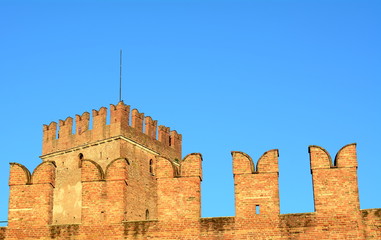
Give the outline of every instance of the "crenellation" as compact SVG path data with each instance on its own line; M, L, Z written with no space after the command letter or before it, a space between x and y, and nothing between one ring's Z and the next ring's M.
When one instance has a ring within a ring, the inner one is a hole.
M119 102L116 106L112 104L110 106L110 136L120 135L128 129L129 125L130 106L129 105L125 105L123 102Z
M136 109L133 109L132 112L132 122L131 126L137 130L137 131L142 132L143 132L143 125L144 117L144 113L138 113L140 112Z
M170 130L170 143L169 145L177 151L180 151L181 153L182 143L182 135L177 133L177 131L176 130L172 130L171 132Z
M106 137L106 128L107 112L107 108L105 107L101 107L98 111L93 109L92 112L93 123L93 127L91 131L92 133L92 141L96 141L98 140L105 139Z
M254 164L250 156L242 152L234 151L232 152L236 202L236 217L245 219L256 218L260 215L268 216L272 214L280 214L278 175L278 150L275 149L265 152L258 161L257 165L257 169L254 168Z
M269 172L267 173L276 172L276 174L279 170L278 163L279 152L278 149L274 149L266 152L261 156L257 163L257 166L256 171L259 172L264 173Z
M23 165L11 162L9 182L10 189L8 227L0 229L0 238L5 240L26 239L71 239L75 240L90 239L191 239L200 240L219 239L223 240L242 239L358 239L381 239L381 209L360 210L358 191L356 144L348 144L338 151L333 164L330 154L324 148L317 146L309 147L315 211L311 213L280 214L278 150L274 149L264 153L255 164L247 153L232 151L235 205L235 216L218 218L201 218L201 207L202 155L198 152L181 157L182 135L163 125L158 126L156 121L135 109L130 112L130 106L120 102L116 105L110 105L110 124L106 122L108 109L104 107L92 111L93 128L89 127L91 114L87 112L75 116L75 134L72 133L73 119L69 117L59 121L59 137L56 139L57 123L53 122L43 126L43 148L42 163L37 166L32 173Z
M161 178L172 178L176 176L177 176L177 171L178 173L177 167L172 161L167 158L163 157L157 157L156 164L156 176L158 179Z
M357 169L356 148L356 144L350 144L345 146L337 153L336 158L335 165L333 165L329 153L323 148L316 146L309 146L311 169L313 182L314 202L316 215L321 221L326 222L329 227L329 237L332 239L364 239L362 232L362 218L360 210L360 206L358 192ZM347 226L343 233L343 226Z
M31 176L31 184L51 184L54 188L55 184L55 173L56 165L54 161L46 161L41 163L34 169L34 170Z
M36 226L45 226L52 223L52 207L53 191L55 184L55 177L56 165L52 162L44 162L35 168L32 176L29 170L23 165L15 163L11 163L10 180L9 184L10 188L8 222L8 228L20 228Z
M356 144L357 143L351 143L353 144L349 144L341 148L336 155L334 163L335 163L335 166L340 167L356 167L356 169L358 165L357 161Z
M343 167L357 167L356 143L352 143L344 146L338 152L335 157L334 163L329 153L323 148L318 146L312 145L309 148L310 157L311 165L311 170L316 169L322 168Z
M315 197L314 199L315 203L315 208L317 212L325 212L330 210L334 206L342 206L339 211L348 211L348 207L352 212L353 209L359 209L358 187L357 180L357 171L356 148L356 144L350 144L343 147L338 153L336 159L339 166L332 166L331 158L328 152L323 148L316 146L310 146L309 149L310 155L311 169L313 180L313 186ZM342 199L339 201L333 201L336 199Z
M161 140L156 140L157 122L150 117L146 117L135 108L130 112L130 106L120 102L116 105L110 105L110 124L106 124L107 114L107 108L103 107L98 110L92 110L92 115L93 127L89 130L90 113L85 112L81 115L76 115L75 119L76 123L75 134L72 133L73 124L73 120L70 116L64 120L59 120L58 137L56 140L57 124L53 121L49 126L44 125L43 130L44 134L43 141L43 156L55 152L67 150L79 146L94 143L109 138L120 136L125 137L153 151L159 151L171 158L181 158L181 135L174 131L170 132L169 128L161 126L162 131L158 133ZM131 126L128 124L131 113ZM145 123L145 129L142 127Z
M158 218L159 220L171 222L183 219L187 221L192 220L199 220L201 216L201 208L200 204L201 198L200 191L200 187L202 176L201 162L202 158L201 154L194 153L196 154L189 154L188 156L178 163L169 160L169 159L158 157L157 162L157 176L158 200L157 204L158 212Z
M90 113L86 112L85 112L81 115L76 115L76 130L75 134L80 135L90 129L89 128Z
M43 154L46 153L53 151L56 142L57 132L57 124L56 122L52 122L48 125L43 125L43 135L42 148L42 152Z
M43 124L43 140L44 142L49 141L56 139L57 131L57 124L56 122L52 122L48 125Z
M157 124L157 120L153 120L150 116L146 116L144 121L145 123L145 134L152 138L156 140Z
M245 153L238 151L232 151L231 154L233 158L233 162L232 160L233 166L233 173L234 175L241 174L246 174L255 173L255 167L253 161L251 157Z
M9 186L18 185L24 185L31 184L31 174L29 170L23 165L18 163L10 163L10 171L9 182Z
M189 154L181 161L180 168L181 169L180 172L182 177L196 177L200 178L201 181L202 179L202 155L199 153L191 153L193 154Z
M159 125L158 128L158 140L166 146L170 146L170 128L163 125Z
M73 125L73 119L72 117L68 117L64 120L59 120L59 129L58 138L63 139L65 139L72 135Z
M120 102L116 105L110 104L110 115L111 113L110 120L110 124L118 124L129 125L130 106L128 105L126 105L122 102Z
M329 153L323 148L319 146L312 145L307 149L309 150L310 158L310 162L311 170L322 168L329 168L333 166L331 157Z

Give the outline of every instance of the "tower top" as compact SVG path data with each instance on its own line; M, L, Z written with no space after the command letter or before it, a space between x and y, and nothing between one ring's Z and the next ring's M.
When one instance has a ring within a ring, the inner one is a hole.
M130 107L121 101L116 105L111 104L109 109L110 115L110 124L106 122L108 111L107 107L102 107L98 110L92 110L92 114L85 112L81 115L75 115L75 129L73 129L73 117L68 117L64 120L58 120L58 128L56 122L52 122L48 125L43 125L43 130L42 159L52 155L55 155L80 148L85 148L93 144L100 144L103 142L112 141L116 139L123 139L132 143L137 146L167 158L176 159L181 159L182 137L176 130L171 131L170 128L162 125L157 126L157 121L152 119L150 116L145 116L136 109L130 111ZM92 128L91 130L89 124L92 116Z

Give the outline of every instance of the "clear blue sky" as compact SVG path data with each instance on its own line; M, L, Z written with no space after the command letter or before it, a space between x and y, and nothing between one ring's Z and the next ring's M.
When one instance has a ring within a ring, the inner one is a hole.
M256 161L267 150L279 148L281 213L314 212L308 149L308 145L319 145L327 149L333 157L342 146L354 142L358 143L360 208L381 208L381 126L381 1L312 0L308 1L287 0L253 1L147 1L0 1L0 98L2 105L0 124L1 139L0 184L0 220L7 220L9 162L20 162L32 170L40 162L42 125L118 102L119 60L119 48L124 50L124 79L123 96L124 102L183 134L183 153L201 152L203 156L202 216L234 216L234 198L232 168L230 150L247 152Z

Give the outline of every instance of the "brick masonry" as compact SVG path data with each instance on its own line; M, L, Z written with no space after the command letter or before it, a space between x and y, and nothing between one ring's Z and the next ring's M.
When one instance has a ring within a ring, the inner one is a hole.
M351 143L340 150L333 161L327 151L317 146L309 146L311 170L313 182L315 213L280 214L278 175L278 150L271 150L263 154L256 165L248 155L242 152L232 152L235 187L236 217L201 218L200 196L200 184L202 180L202 156L195 152L182 159L181 146L182 136L164 126L158 126L156 121L121 102L110 106L110 124L106 124L107 108L92 111L92 130L89 126L90 116L87 112L75 117L75 134L72 133L73 119L60 120L58 125L54 122L43 126L42 162L32 173L21 164L11 162L9 184L10 190L8 226L0 228L0 239L84 239L88 240L135 239L280 239L381 239L381 209L370 209L360 210L358 191L356 145Z

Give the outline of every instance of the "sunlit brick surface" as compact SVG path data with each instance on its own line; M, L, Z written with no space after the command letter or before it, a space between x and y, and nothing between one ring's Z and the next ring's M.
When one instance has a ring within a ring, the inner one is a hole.
M202 240L223 239L303 239L307 240L324 239L381 239L381 209L359 210L356 145L351 143L340 150L333 162L327 151L317 146L309 146L315 208L314 213L280 214L279 202L278 165L278 150L267 151L255 164L250 156L242 152L232 152L235 187L235 201L236 217L200 218L201 207L202 155L194 153L181 158L181 135L165 126L158 126L156 121L121 102L110 107L110 123L106 124L107 108L75 116L75 133L73 134L73 118L61 121L44 126L42 163L32 173L21 164L11 163L9 184L10 190L8 226L0 229L0 239L67 239L90 240L135 239L198 239ZM92 116L92 129L88 126Z

